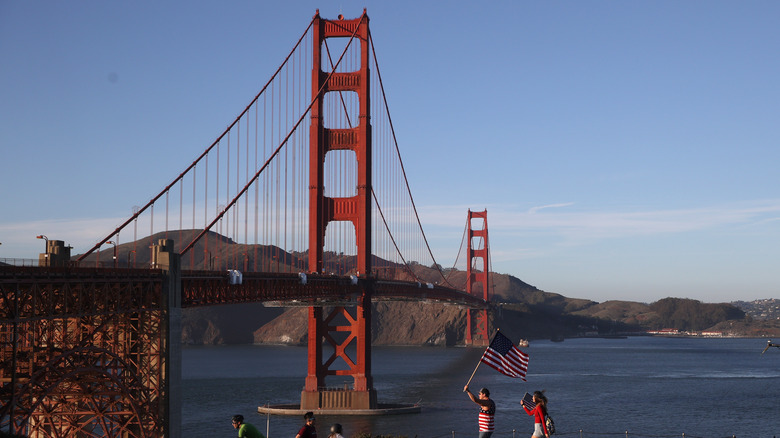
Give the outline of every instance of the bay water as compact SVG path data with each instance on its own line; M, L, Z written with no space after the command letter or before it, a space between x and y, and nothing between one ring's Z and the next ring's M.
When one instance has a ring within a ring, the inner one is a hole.
M476 367L470 386L474 393L486 386L497 405L495 438L531 437L534 419L525 413L519 403L525 392L546 390L549 412L556 422L557 436L588 437L775 437L780 436L780 349L773 348L761 355L766 339L632 337L625 339L580 338L562 342L534 341L524 351L530 355L527 382L507 377L478 362L484 348L402 347L373 347L372 359L374 385L380 403L420 404L421 413L384 416L317 416L318 435L325 438L332 423L342 423L346 438L362 433L414 437L477 437L477 407L462 390ZM300 417L257 414L259 405L299 403L307 368L306 347L240 345L183 348L182 382L183 394L183 437L236 437L230 422L231 415L241 414L271 438L294 438L303 421ZM352 380L333 375L325 382L331 387L342 386Z

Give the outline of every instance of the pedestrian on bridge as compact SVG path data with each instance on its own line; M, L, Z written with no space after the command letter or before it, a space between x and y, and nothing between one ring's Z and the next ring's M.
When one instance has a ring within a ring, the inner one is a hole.
M241 415L234 415L232 418L232 423L234 428L238 430L238 438L265 438L263 434L254 426L251 424L244 422L244 417Z
M490 399L490 391L486 388L480 389L477 397L469 390L469 386L465 385L464 390L472 401L480 406L478 417L479 434L479 438L490 438L494 430L494 419L496 407L494 401Z
M313 412L309 411L304 414L304 418L305 422L304 426L301 428L295 438L317 438L317 434L315 426L315 418Z

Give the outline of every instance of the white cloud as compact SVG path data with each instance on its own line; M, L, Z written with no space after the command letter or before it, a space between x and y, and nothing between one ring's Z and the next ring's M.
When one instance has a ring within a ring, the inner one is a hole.
M568 207L575 204L571 202L569 203L563 203L553 204L535 207L533 207L527 211L530 214L534 214L543 209Z
M529 248L528 239L544 239L547 245L564 246L578 246L609 239L626 239L659 235L680 234L726 228L734 231L751 226L765 225L777 220L777 214L780 210L780 200L773 199L707 206L696 208L635 211L610 211L561 209L561 207L572 207L575 203L562 203L545 205L528 209L520 209L510 205L488 206L488 226L492 243L499 237L504 243L518 237L523 237L523 248L515 244L517 252L528 253L548 252L549 248ZM461 229L465 227L467 206L427 206L421 209L421 219L427 234L439 228Z
M604 238L643 236L655 234L678 233L709 229L725 226L739 226L777 219L765 217L768 213L774 215L780 211L780 200L772 200L733 204L674 210L622 211L584 211L574 212L540 211L543 207L532 209L527 212L516 212L498 207L490 211L488 216L491 230L525 231L544 230L571 237L582 236Z

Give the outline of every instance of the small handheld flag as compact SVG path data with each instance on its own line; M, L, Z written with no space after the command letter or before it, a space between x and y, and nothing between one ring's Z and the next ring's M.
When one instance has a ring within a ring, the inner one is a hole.
M505 336L498 330L493 339L481 357L480 361L493 368L505 375L515 378L521 378L524 382L525 380L529 360L529 356L517 348L510 339Z
M521 404L528 408L529 410L533 410L535 408L536 404L533 400L533 396L527 392L526 392L522 400Z

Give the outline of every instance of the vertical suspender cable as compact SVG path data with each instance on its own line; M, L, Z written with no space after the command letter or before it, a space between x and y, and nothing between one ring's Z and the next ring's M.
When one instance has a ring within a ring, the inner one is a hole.
M209 167L208 162L208 154L205 158L204 183L204 222L203 229L205 230L208 223L208 171ZM204 264L203 268L208 270L212 269L210 264L211 258L210 254L208 251L208 235L206 236L204 247Z
M226 203L230 198L230 185L231 163L231 131L228 131L227 137L225 179L225 197ZM224 218L226 223L224 231L222 228L222 221L220 221L220 239L225 239L223 243L226 248L224 256L225 268L230 269L229 259L230 261L229 247L227 247L227 239L231 234L228 230L230 227L230 212L225 212L226 217Z
M282 176L282 164L281 160L276 160L276 182L274 183L276 186L275 206L274 210L276 213L276 219L274 223L276 230L275 246L276 246L276 263L277 273L281 262L279 259L282 253L278 249L282 247L279 232L281 229L281 195L282 185L280 179ZM282 107L282 89L281 85L277 88L279 92L277 104L278 112L276 122L278 125L277 134L281 139L282 133L282 114L284 110ZM276 143L279 143L278 138Z
M287 246L287 205L288 189L287 182L288 160L289 148L286 144L285 148L284 161L284 211L284 220L283 218L284 230L283 234L284 240L284 244L283 248L286 252L289 248ZM288 64L285 69L286 76L285 89L285 127L289 128L288 117L290 109L289 92L289 73L290 69ZM287 263L285 263L285 267L288 267Z
M233 269L239 269L237 250L238 252L237 245L240 241L237 234L237 222L240 215L240 200L234 204L235 206L232 210L232 225L229 221L230 234L235 245L230 245L229 248L232 249L232 265ZM241 144L240 139L240 119L236 129L236 145L235 149L236 153L236 168L235 172L236 192L239 190L240 170L240 149Z
M194 166L198 162L206 156L233 126L249 109L252 105L267 88L268 84L274 80L283 66L287 63L289 59L299 47L301 43L308 34L316 19L313 18L309 25L298 40L293 48L265 86L262 89L252 100L244 110L208 148L167 186L143 206L138 209L133 215L118 227L110 234L101 240L90 249L79 256L78 260L81 261L95 251L102 245L116 235L130 223L135 221L139 215L152 206L166 192L175 184L179 182ZM204 233L200 233L197 238L203 237ZM192 243L186 246L191 248Z
M216 195L215 204L215 215L219 213L220 209L219 207L220 187L220 173L221 165L220 167L221 155L220 150L221 146L221 142L217 144L216 152L217 160L215 168L216 169L215 184L215 197ZM221 237L215 232L214 239L215 237L214 252L215 252L214 257L217 263L216 269L221 271L221 267L219 266L220 260L219 255L220 247L220 243ZM204 231L208 227L204 226Z
M269 173L265 172L264 176L263 193L263 238L262 240L264 244L263 251L263 258L264 262L266 264L269 256L268 251L268 225L267 210ZM268 138L267 122L268 114L267 95L264 95L263 124L263 159L267 158L267 136ZM270 265L266 268L266 270L270 271Z
M195 231L196 203L196 177L197 165L193 169L193 175L192 198L192 228L193 233ZM190 259L190 269L195 269L195 263L194 252Z
M149 233L150 239L154 234L154 205L151 205L150 212L150 219L151 217L150 224L150 235ZM152 252L151 245L150 246L150 260L153 260L152 255L151 257Z
M375 64L376 64L377 75L386 112L389 126L399 161L399 169L403 176L403 181L406 182L406 190L409 196L413 212L420 229L428 253L431 256L434 266L436 266L442 278L445 277L438 267L439 265L436 263L424 232L423 233L418 213L410 189L403 164L400 158L400 152L398 148L398 142L394 132L392 121L389 112L388 106L379 69L371 34L369 33L369 40L371 43L371 47Z
M168 191L166 192L165 193L165 233L164 235L167 240L168 237L168 200L169 196L172 192Z
M269 255L271 258L269 261L270 268L273 269L273 259L275 252L274 247L277 241L273 240L274 233L273 229L274 225L271 221L273 204L273 198L272 187L275 176L275 168L272 166L270 171L268 193L268 209L267 216L269 237L268 235L269 248ZM275 92L276 84L274 83L271 88L270 101L270 134L269 138L273 145L275 143L275 115L276 117Z
M259 204L258 206L259 198L259 185L257 182L255 185L254 212L254 236L253 259L253 269L256 273L258 270L257 266L258 256L257 252L258 238L258 224ZM255 152L254 156L255 160L253 170L257 172L258 162L258 110L259 110L257 101L255 103L255 135L254 146Z
M235 208L233 212L233 225L232 229L233 235L233 241L236 245L233 245L233 269L242 269L238 257L238 244L240 243L239 232L240 208L241 204L240 201L235 203ZM236 192L237 194L240 189L240 158L241 150L240 131L240 123L236 129L236 168L235 172Z
M248 245L249 203L249 196L245 194L244 201L244 241L243 268L244 270L248 269L247 259L248 257ZM245 183L248 183L249 178L250 160L250 124L247 116L246 131L246 147L245 156L246 154L245 163Z

